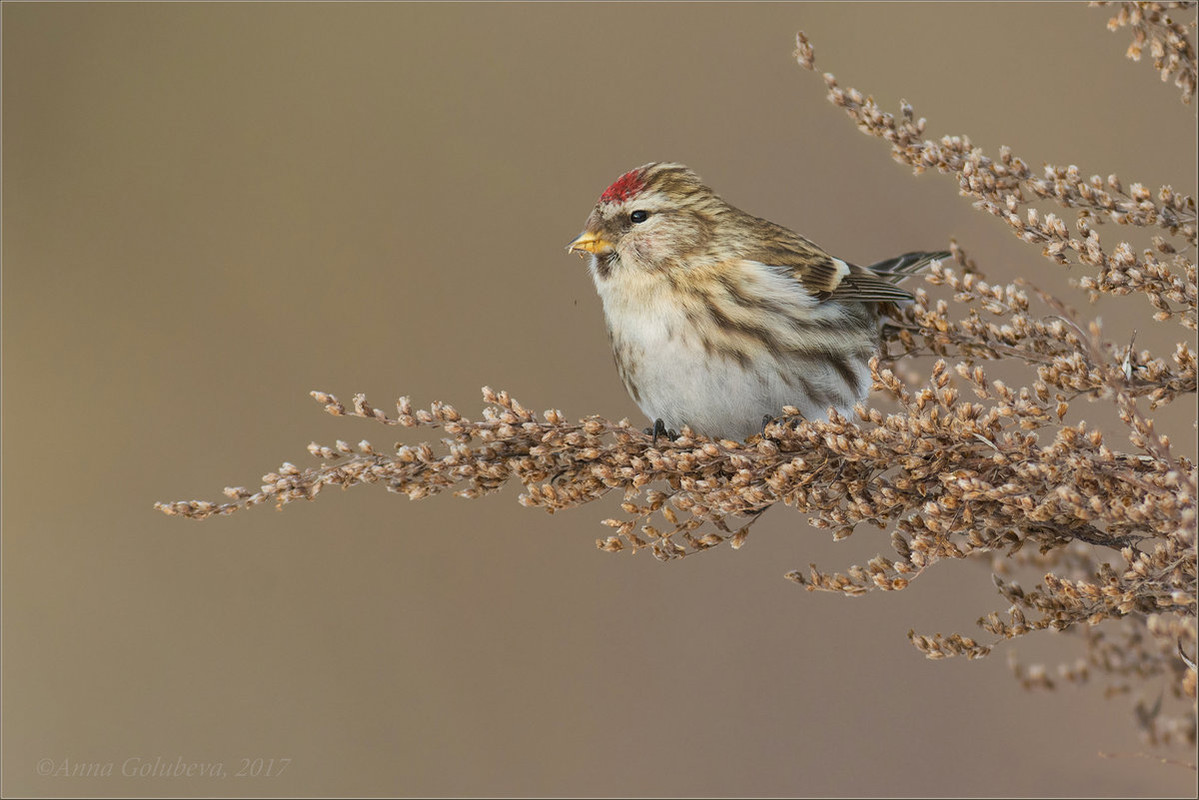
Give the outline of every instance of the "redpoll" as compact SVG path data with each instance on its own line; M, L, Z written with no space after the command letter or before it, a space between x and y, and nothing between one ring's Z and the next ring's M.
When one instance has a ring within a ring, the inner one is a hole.
M779 416L784 405L796 406L806 418L824 418L831 407L844 414L867 395L871 382L868 361L878 351L880 306L914 299L895 283L934 260L948 257L946 252L912 252L864 268L834 257L800 235L727 204L683 164L651 163L624 174L604 191L586 223L585 230L567 249L590 254L590 271L601 299L617 367L628 392L657 429L686 427L710 437L744 438L761 431L764 418Z

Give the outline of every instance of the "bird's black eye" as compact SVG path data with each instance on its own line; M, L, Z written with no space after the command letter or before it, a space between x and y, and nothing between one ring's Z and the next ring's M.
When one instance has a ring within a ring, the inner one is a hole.
M645 221L649 216L648 212L641 210L636 210L630 213L629 218L633 223L640 223Z

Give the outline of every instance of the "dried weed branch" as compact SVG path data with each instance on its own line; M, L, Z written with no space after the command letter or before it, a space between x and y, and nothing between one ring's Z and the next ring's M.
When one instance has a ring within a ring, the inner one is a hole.
M1100 324L1021 282L991 286L955 243L955 265L930 269L926 288L886 326L887 351L871 364L876 387L899 403L893 413L858 406L855 419L803 420L791 408L749 441L710 440L685 432L676 441L654 440L627 423L591 417L575 422L552 410L538 417L504 393L485 389L482 419L472 421L442 402L419 410L402 397L391 415L358 395L350 408L326 392L312 394L333 415L360 417L383 425L444 431L441 441L377 450L368 442L308 446L321 464L303 469L287 462L257 489L227 488L228 503L196 501L157 504L164 513L200 519L262 504L314 498L324 487L378 483L414 499L445 491L469 498L497 491L515 478L525 487L519 502L554 512L618 493L624 517L604 521L614 532L596 542L604 551L645 550L666 561L729 543L739 548L762 511L778 503L792 507L840 540L862 523L889 530L891 553L839 572L793 570L787 577L809 589L854 594L902 589L938 561L988 558L1004 608L978 619L988 639L909 633L912 643L931 658L985 656L1000 642L1046 628L1082 637L1085 656L1058 669L1058 680L1080 682L1102 673L1115 693L1148 688L1160 676L1166 701L1137 700L1136 718L1151 742L1196 742L1196 470L1144 412L1196 393L1196 356L1186 336L1165 356L1106 341ZM1096 273L1079 282L1087 292L1146 296L1154 319L1196 328L1195 208L1193 199L1164 186L1154 193L1135 183L1126 192L1117 177L1083 179L1075 167L1047 167L1040 178L1006 149L993 161L963 137L923 140L924 125L905 102L897 119L826 74L830 101L844 108L862 131L890 142L894 157L920 171L929 167L957 176L961 191L1056 263L1078 260ZM1137 254L1124 242L1104 250L1094 226L1106 220L1159 231L1153 249ZM1124 446L1076 417L1080 397L1112 407L1127 430ZM909 353L939 356L923 386L906 386L887 365ZM1017 386L989 378L979 362L995 359L1026 367L1027 381ZM1074 235L1058 217L1026 209L1032 197L1077 210ZM1149 41L1171 22L1148 4L1136 4ZM1046 668L1016 666L1017 676L1027 686L1055 686ZM1193 50L1178 49L1171 69L1194 65ZM800 64L813 69L812 49L799 34ZM1030 572L1039 583L1026 589L1013 576Z
M1191 0L1186 2L1092 2L1091 7L1118 6L1118 13L1107 22L1109 30L1116 31L1123 27L1131 27L1134 37L1126 52L1128 58L1139 61L1147 44L1163 82L1173 79L1174 85L1182 90L1182 101L1189 104L1195 94L1197 73L1195 44L1191 41L1195 27L1194 19L1188 24L1181 24L1170 17L1169 11L1193 10L1196 4Z
M1138 254L1128 242L1119 243L1109 252L1102 247L1096 227L1108 220L1123 225L1160 229L1194 249L1197 235L1195 200L1164 185L1155 192L1136 182L1126 188L1117 175L1083 177L1076 166L1045 165L1040 177L1007 147L1000 148L999 160L991 159L966 136L944 136L938 142L923 138L926 120L915 118L911 105L903 100L898 118L881 110L874 100L853 89L840 89L832 73L824 73L830 102L844 109L862 132L890 142L894 159L912 167L916 175L930 168L957 177L961 194L975 199L975 207L1001 218L1021 240L1042 246L1042 255L1064 266L1075 261L1096 268L1097 274L1079 281L1094 297L1100 293L1119 295L1142 292L1156 310L1155 320L1175 318L1185 327L1196 331L1196 267L1194 257L1178 251L1176 245L1162 236L1153 237L1153 247ZM1064 208L1077 209L1074 235L1055 213L1042 214L1031 205L1034 199L1050 200ZM811 47L800 33L796 55L801 65L814 71Z

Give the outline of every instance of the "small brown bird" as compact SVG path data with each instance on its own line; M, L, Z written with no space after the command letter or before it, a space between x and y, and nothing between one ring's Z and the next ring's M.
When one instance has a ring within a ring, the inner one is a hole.
M568 251L590 254L590 271L601 299L618 370L632 398L659 429L688 427L706 436L742 439L761 431L764 418L779 416L784 405L796 406L806 418L825 418L830 406L845 414L866 395L871 384L868 361L879 349L879 306L913 300L913 296L895 283L949 252L912 252L864 268L834 257L800 235L729 205L683 164L653 162L626 173L605 190L587 220L583 233L568 245Z

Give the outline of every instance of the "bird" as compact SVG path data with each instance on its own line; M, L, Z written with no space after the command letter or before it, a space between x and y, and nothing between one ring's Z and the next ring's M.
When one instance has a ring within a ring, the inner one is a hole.
M653 437L685 428L709 438L743 440L762 432L765 420L780 417L784 406L793 406L807 419L827 419L830 407L845 416L868 395L872 380L868 363L880 347L880 316L885 305L911 302L915 297L896 283L950 252L910 252L863 267L833 256L794 231L734 207L709 188L693 170L679 163L653 162L624 173L602 192L580 233L566 248L589 259L588 268L599 296L618 373L631 398L653 423Z

